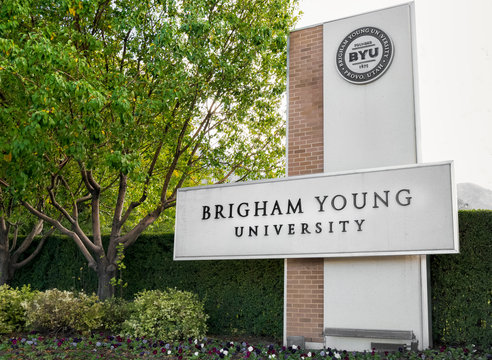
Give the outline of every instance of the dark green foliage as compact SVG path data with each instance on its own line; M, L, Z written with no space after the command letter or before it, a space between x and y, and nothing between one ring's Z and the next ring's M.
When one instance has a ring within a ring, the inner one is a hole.
M97 277L95 273L87 267L87 263L71 238L60 236L53 236L48 239L39 255L30 263L16 273L14 278L11 282L12 287L21 286L24 284L30 284L33 289L42 291L55 288L62 290L76 290L91 293L97 291Z
M435 342L449 344L467 344L471 343L485 347L491 347L492 341L492 211L460 211L459 216L460 255L439 255L431 257L431 277L433 313L433 333Z
M125 299L132 300L135 293L145 290L175 288L195 293L205 302L205 311L210 317L208 321L209 333L218 335L227 334L243 334L260 336L264 335L282 338L283 314L283 260L200 261L173 262L173 233L163 235L142 235L136 243L125 252L125 269L122 274L122 281L128 283L128 287L115 291L119 295L121 290ZM96 291L97 281L94 272L87 268L87 264L71 239L60 237L53 237L47 241L43 250L35 260L17 273L12 285L31 284L33 289L44 290L55 288L66 290L83 290L88 293Z

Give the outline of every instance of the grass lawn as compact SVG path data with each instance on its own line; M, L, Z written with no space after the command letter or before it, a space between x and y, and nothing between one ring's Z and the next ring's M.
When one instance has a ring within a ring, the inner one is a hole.
M166 359L314 359L441 359L492 359L492 349L482 350L476 349L473 345L469 347L442 347L421 352L409 352L385 353L370 352L360 353L330 349L311 351L294 347L285 348L278 343L265 342L264 339L254 339L229 341L222 339L185 340L181 342L169 343L159 340L145 339L134 339L110 336L102 334L96 334L86 337L79 337L75 336L67 337L42 336L38 334L24 334L9 337L5 336L0 338L0 359L134 359L143 358Z

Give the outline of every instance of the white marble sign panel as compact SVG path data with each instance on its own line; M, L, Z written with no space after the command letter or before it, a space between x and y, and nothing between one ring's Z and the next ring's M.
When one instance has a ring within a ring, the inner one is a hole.
M357 171L223 185L186 188L179 191L177 204L174 259L178 260L195 259L291 258L298 257L334 257L454 253L458 251L455 187L453 183L452 162L434 164L413 165Z
M417 163L419 159L419 130L417 84L417 70L415 48L414 11L414 3L408 3L390 8L329 22L323 24L323 50L324 164L325 171L340 171Z

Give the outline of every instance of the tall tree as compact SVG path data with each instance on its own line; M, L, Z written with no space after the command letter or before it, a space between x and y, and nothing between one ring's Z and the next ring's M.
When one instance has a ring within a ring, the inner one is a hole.
M114 294L110 281L115 275L118 243L126 248L134 243L140 234L176 203L177 190L184 186L277 176L283 172L283 142L285 126L280 110L286 79L286 52L287 36L295 21L295 0L61 0L3 0L0 12L0 150L4 156L1 169L2 183L30 212L72 238L99 278L98 295L104 299ZM61 220L35 207L31 200L34 194L47 194L49 210L63 215ZM90 226L85 228L80 213L90 211ZM103 247L102 234L105 230L110 233L109 245Z

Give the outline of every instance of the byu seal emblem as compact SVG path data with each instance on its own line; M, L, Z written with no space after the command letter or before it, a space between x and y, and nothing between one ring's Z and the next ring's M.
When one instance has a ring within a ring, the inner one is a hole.
M345 37L338 47L336 58L336 63L338 71L343 78L348 81L355 84L367 84L381 77L389 67L392 61L394 52L394 47L392 42L388 35L383 31L374 27L363 27L353 31Z

